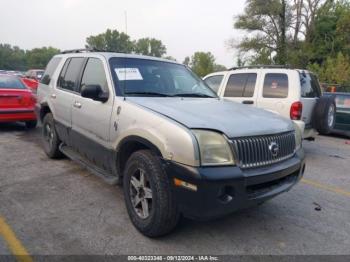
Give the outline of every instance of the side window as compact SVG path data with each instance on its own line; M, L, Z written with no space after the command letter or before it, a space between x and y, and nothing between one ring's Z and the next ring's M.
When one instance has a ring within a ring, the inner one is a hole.
M223 78L223 75L214 75L216 76L212 76L205 79L204 81L211 89L217 93Z
M44 74L41 81L42 84L49 85L50 82L53 74L55 71L58 65L61 60L62 59L58 57L54 57L56 58L51 59L47 66Z
M84 86L89 85L97 85L101 86L101 87L104 92L108 92L108 87L107 80L105 72L102 61L100 59L94 58L89 58L84 71L82 78L81 85L81 90Z
M58 85L60 88L68 90L77 92L78 90L77 84L79 75L84 61L84 58L71 58L66 61L64 66L62 70L58 81Z
M287 74L275 73L269 73L265 75L265 77L263 89L263 97L266 98L286 98L288 95L288 78Z
M316 76L308 73L300 73L301 94L302 97L309 98L320 97L321 95L321 89L320 87Z
M235 74L231 75L228 81L225 91L224 96L227 97L252 97L254 93L257 75L254 73L245 73L243 74Z

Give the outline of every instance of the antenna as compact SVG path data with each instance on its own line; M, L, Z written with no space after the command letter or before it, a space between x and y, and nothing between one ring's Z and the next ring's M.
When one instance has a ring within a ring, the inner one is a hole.
M125 17L125 32L127 35L127 12L125 9L124 13Z

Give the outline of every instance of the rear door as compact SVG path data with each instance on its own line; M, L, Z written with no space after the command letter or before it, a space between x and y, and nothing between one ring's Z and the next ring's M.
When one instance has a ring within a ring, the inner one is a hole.
M286 72L281 72L276 70L276 71L267 72L263 72L261 76L262 80L262 84L259 92L257 106L276 113L289 118L290 110L290 102L288 98L289 93L292 80Z
M233 101L249 105L256 106L257 94L256 88L257 84L257 72L251 73L236 73L229 75L229 76L224 86L224 88L221 92L223 97Z
M81 74L82 68L85 58L79 57L73 57L66 60L58 78L56 86L50 97L51 103L54 109L54 116L56 123L56 127L60 137L66 144L70 145L71 143L69 131L72 126L72 108L73 102L76 98L76 97L80 96L79 92L78 79Z
M305 123L305 124L310 126L312 120L313 110L319 97L321 96L321 90L317 77L311 73L301 72L299 74L301 90L301 100L303 107L302 114L302 118L301 118Z

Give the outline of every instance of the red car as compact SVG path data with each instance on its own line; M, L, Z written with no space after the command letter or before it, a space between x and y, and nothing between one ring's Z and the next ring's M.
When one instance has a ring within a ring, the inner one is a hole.
M35 79L33 79L24 77L20 79L22 80L22 82L35 93L37 92L37 90L39 82Z
M35 97L31 90L26 87L19 78L15 76L5 75L0 75L0 122L15 122L19 121L24 122L27 128L35 128L37 124L36 116L34 112L34 109L36 101Z

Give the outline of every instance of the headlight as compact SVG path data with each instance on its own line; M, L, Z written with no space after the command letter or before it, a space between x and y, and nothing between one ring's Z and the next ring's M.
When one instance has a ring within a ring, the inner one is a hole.
M235 164L233 156L232 151L228 142L222 134L216 132L204 130L192 130L198 142L199 146L201 162L202 165L231 165Z
M297 150L302 146L302 134L300 129L298 125L294 123L293 122L295 131L296 151Z

